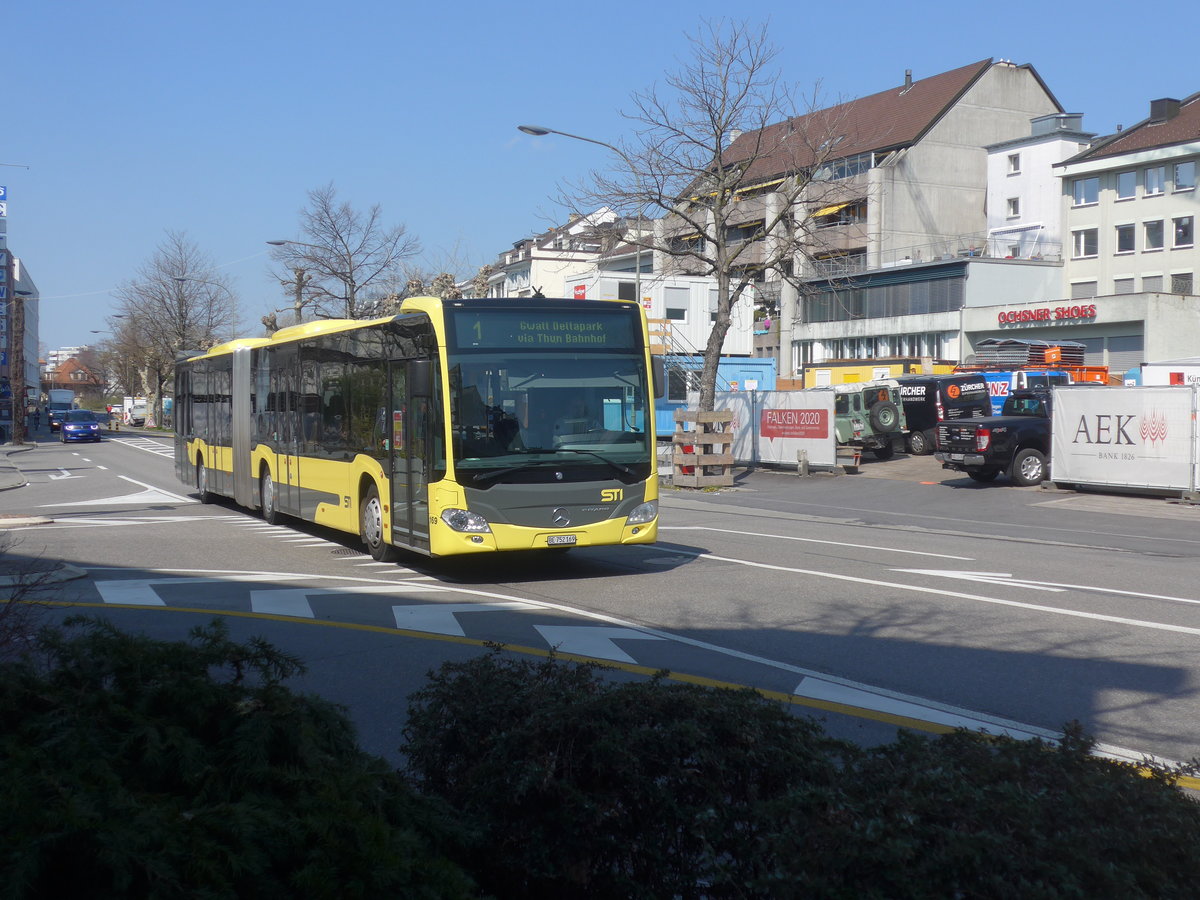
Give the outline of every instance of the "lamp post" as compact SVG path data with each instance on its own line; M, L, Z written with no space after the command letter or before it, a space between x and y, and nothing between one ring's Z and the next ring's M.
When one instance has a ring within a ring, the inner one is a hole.
M641 176L634 164L627 154L612 144L599 140L546 127L526 124L518 126L518 130L528 135L538 137L553 134L594 144L607 148L618 155L630 169L634 177L639 196L637 235L635 246L635 291L639 305L643 301L641 283L642 267L641 263L642 243L642 223L644 208L644 200L641 196Z

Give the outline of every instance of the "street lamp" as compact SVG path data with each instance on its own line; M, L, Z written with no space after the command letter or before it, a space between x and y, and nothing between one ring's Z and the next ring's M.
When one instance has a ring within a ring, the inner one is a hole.
M643 302L641 286L642 221L644 210L644 199L641 195L641 177L639 171L627 154L612 144L599 140L546 127L526 124L517 126L520 132L537 137L553 134L602 146L616 153L629 167L634 177L639 196L638 215L638 233L635 245L635 291L639 303Z

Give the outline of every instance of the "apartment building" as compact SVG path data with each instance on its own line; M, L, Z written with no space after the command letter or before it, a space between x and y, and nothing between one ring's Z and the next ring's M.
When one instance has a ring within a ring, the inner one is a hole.
M552 228L543 233L516 241L510 250L501 253L488 277L487 297L532 297L538 290L545 296L563 296L563 286L584 273L594 270L597 260L603 253L610 252L621 242L626 225L611 209L603 208L586 215L573 215L566 224Z
M795 261L803 290L768 273L763 295L778 298L780 372L785 373L852 353L858 359L910 353L952 359L960 358L966 268L946 263L994 255L988 243L987 188L988 146L1028 136L1031 119L1063 114L1062 107L1031 66L989 59L923 79L910 77L891 89L772 127L806 134L816 122L836 122L838 134L831 137L840 157L823 160L810 205L800 212L812 226L813 245L807 259ZM765 184L786 174L768 160L756 162L754 174ZM771 146L781 143L777 134L766 141ZM739 146L736 140L729 153L736 158ZM747 221L755 214L747 203ZM756 140L750 133L738 141Z
M1200 255L1195 242L1195 226L1200 207L1196 186L1197 165L1200 161L1200 93L1183 100L1161 99L1150 102L1150 116L1135 125L1099 140L1054 166L1061 183L1056 195L1064 242L1062 280L1057 296L1012 297L1011 302L986 309L968 309L963 318L968 343L987 337L1024 337L1041 340L1065 339L1085 344L1087 364L1106 365L1117 374L1149 361L1194 356L1200 339L1200 297L1196 297Z
M1062 113L1036 117L1030 122L1030 133L1023 137L987 146L987 231L990 256L1014 259L1062 259L1063 238L1061 229L1060 178L1054 166L1088 148L1097 136L1082 130L1082 114Z
M1129 294L1139 291L1194 295L1200 260L1195 241L1195 224L1200 205L1196 189L1197 164L1200 159L1200 93L1183 100L1162 99L1151 102L1149 117L1130 128L1116 133L1060 164L1062 215L1070 241L1065 277L1066 291L1074 298Z

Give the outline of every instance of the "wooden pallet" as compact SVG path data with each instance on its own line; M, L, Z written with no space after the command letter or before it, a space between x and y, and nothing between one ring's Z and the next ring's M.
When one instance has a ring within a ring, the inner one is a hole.
M732 450L733 434L731 430L732 412L727 410L705 411L678 409L673 413L677 428L671 440L674 446L672 483L679 487L733 486L733 460Z

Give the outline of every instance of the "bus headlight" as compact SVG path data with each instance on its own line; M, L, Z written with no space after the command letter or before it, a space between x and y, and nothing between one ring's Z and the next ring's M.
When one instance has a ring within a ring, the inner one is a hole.
M463 509L450 508L443 511L441 518L452 530L459 532L490 532L490 526L486 519L480 515Z
M648 523L654 520L657 516L657 501L655 500L641 504L633 509L627 518L626 525L638 525Z

